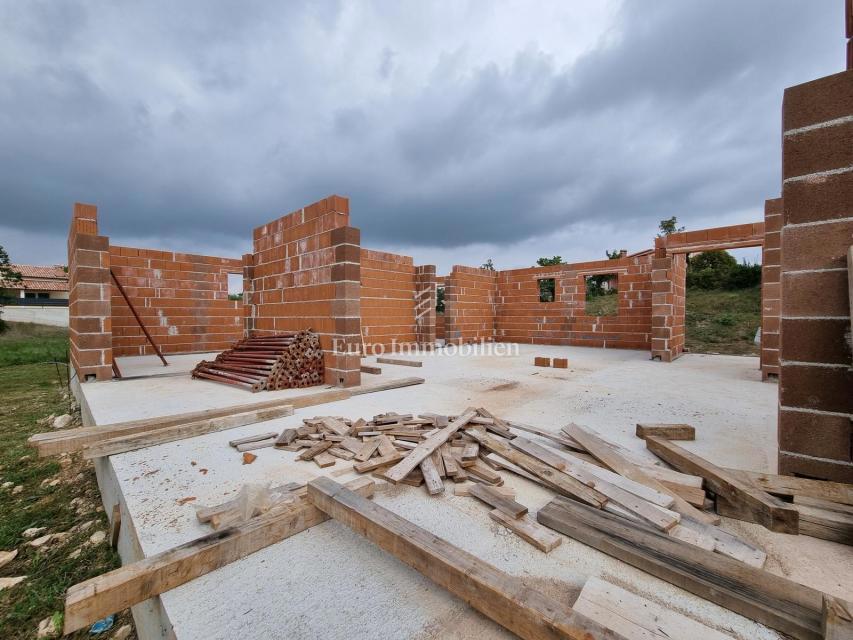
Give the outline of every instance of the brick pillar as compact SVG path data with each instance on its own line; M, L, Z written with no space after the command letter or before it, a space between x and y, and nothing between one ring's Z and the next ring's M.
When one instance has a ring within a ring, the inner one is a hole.
M786 89L783 104L783 225L781 235L781 283L782 297L779 399L779 472L783 473L853 483L853 430L853 381L846 253L853 242L853 71L847 71Z
M680 356L684 350L685 336L685 310L686 254L672 254L664 257L656 257L652 264L652 342L651 355L653 359L657 358L664 362L670 362Z
M426 349L434 349L436 338L436 265L423 265L415 267L415 311L416 339L419 347Z
M243 266L243 299L244 329L243 333L244 337L251 336L254 329L255 314L254 291L254 281L255 275L254 258L254 254L249 253L242 256Z
M97 206L75 203L68 238L69 310L69 332L71 365L80 382L95 380L108 380L112 378L111 280L110 273L109 238L98 235Z
M361 381L360 367L361 363L361 323L360 302L361 294L360 275L361 259L360 232L357 228L345 226L333 229L331 233L331 240L335 261L331 267L331 281L334 288L334 298L331 304L331 314L334 325L334 332L332 336L332 350L325 353L325 383L347 387L360 385Z
M760 363L763 381L771 377L776 378L779 374L779 343L781 300L780 267L781 263L781 233L783 213L783 200L779 198L765 201L765 239L762 252L761 302L762 306L761 317L761 346Z

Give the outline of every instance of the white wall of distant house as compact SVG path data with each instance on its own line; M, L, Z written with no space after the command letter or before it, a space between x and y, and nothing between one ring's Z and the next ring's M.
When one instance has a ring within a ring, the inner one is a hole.
M2 319L8 322L17 322L38 324L61 327L68 327L69 323L69 310L67 306L46 306L30 305L26 306L14 305L2 305L0 309L2 312Z

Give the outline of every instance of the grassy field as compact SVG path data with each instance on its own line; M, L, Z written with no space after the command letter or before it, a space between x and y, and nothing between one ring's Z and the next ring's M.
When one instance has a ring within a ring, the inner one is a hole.
M587 297L585 305L585 313L589 316L615 316L618 312L618 294L614 294L593 296Z
M755 334L761 323L761 303L760 286L755 288L736 290L710 290L688 289L686 305L686 345L691 353L713 353L737 355L759 355L759 346L754 343Z
M18 585L0 590L0 638L7 640L34 639L40 622L51 617L60 630L65 591L71 585L119 566L118 557L107 541L97 541L109 529L102 509L92 464L78 455L39 459L25 441L31 434L50 430L49 415L71 414L74 419L70 427L79 426L79 415L66 388L60 385L54 364L37 364L65 354L65 331L30 325L13 326L11 331L0 335L0 441L3 445L0 449L0 552L18 551L17 557L0 569L0 577L28 576ZM121 612L111 630L97 636L89 636L86 630L71 634L71 638L111 638L122 625L131 624L129 612ZM63 534L36 548L28 544L47 534ZM27 529L44 527L44 531L30 537L22 535ZM62 381L67 382L67 368L62 364Z
M56 360L66 360L68 346L67 329L26 323L7 322L8 329L0 335L0 367Z

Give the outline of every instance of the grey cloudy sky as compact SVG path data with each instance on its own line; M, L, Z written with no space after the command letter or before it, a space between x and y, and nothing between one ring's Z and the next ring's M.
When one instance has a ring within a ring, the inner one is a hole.
M251 228L334 192L351 197L352 224L361 228L363 246L407 252L419 263L478 265L490 256L499 268L531 265L538 256L558 254L572 261L604 257L606 248L647 249L660 219L675 215L690 229L760 220L764 199L780 192L780 111L783 88L843 70L843 0L612 0L393 2L99 2L1 0L0 5L0 241L18 263L62 263L72 202L98 203L102 230L115 243L237 256L250 249Z

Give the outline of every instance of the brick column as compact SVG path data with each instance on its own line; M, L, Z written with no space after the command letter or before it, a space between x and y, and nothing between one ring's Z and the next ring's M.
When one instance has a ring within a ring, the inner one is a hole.
M69 311L70 363L80 382L95 380L108 380L112 378L111 280L110 273L109 237L98 235L97 206L75 202L68 239Z
M853 71L848 71L786 89L783 104L783 190L784 210L781 237L781 282L782 298L779 397L779 472L848 483L853 482L853 468L851 419L853 415L853 382L846 254L853 241Z
M476 342L482 340L494 340L496 332L495 318L497 302L497 272L480 268L457 266L453 267L450 275L445 278L445 333L447 343L463 344Z
M334 288L334 297L331 304L331 314L334 325L331 351L325 353L325 383L345 387L356 386L361 383L360 367L361 363L361 321L360 304L361 292L360 277L361 259L360 232L357 228L346 226L333 229L330 233L335 262L331 265L331 281Z
M765 200L765 239L762 251L761 303L761 345L760 364L763 380L779 376L779 341L781 302L780 268L781 260L781 233L783 213L783 202L781 198Z
M423 265L415 267L415 311L416 339L418 344L422 349L434 349L436 338L436 265Z
M243 299L244 329L243 333L244 337L251 336L254 329L255 312L254 295L254 281L255 277L254 254L249 253L242 256L243 266Z
M656 257L652 263L652 342L651 355L653 359L657 358L664 362L670 362L680 356L684 350L685 334L685 312L686 258L685 254L672 254L664 257Z

